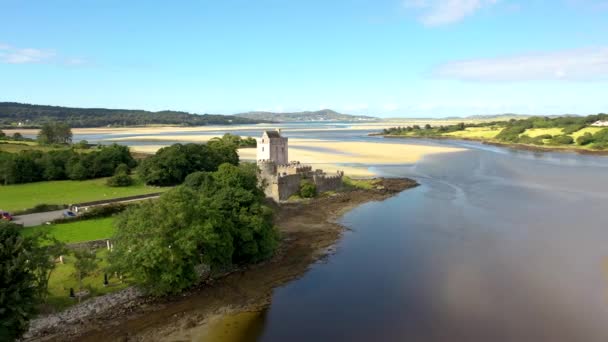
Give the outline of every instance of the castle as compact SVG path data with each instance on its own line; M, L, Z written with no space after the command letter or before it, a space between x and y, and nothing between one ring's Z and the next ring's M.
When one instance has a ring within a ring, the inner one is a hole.
M343 172L339 171L334 174L328 174L319 169L313 171L311 166L300 164L300 162L294 161L289 162L288 155L288 138L281 136L279 129L275 131L264 131L262 136L257 142L257 163L260 170L260 179L265 185L265 194L278 202L286 200L291 196L299 192L301 181L307 180L315 184L318 193L332 190L336 190L342 187L342 182Z

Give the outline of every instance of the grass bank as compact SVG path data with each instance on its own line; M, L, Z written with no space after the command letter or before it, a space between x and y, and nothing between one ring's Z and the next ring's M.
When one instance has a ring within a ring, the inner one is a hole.
M114 220L113 216L105 218L77 221L68 223L48 225L44 225L32 227L26 227L21 230L23 235L29 236L41 231L46 232L60 241L68 244L73 243L83 242L103 239L111 237L115 233Z
M0 208L7 211L25 210L33 207L39 204L47 204L60 205L110 199L161 192L170 189L146 186L143 182L136 180L134 184L128 187L110 187L106 185L106 178L90 180L78 181L69 180L41 182L0 186Z
M78 291L78 281L75 275L74 263L75 259L73 255L69 254L64 257L64 264L58 264L52 273L49 282L49 294L47 304L51 311L59 311L78 303L77 299L69 297L71 287L74 291ZM108 265L108 250L104 248L96 250L96 269L90 276L83 278L83 289L89 290L89 294L85 299L102 295L117 291L126 288L128 284L112 277L108 279L109 285L103 286L104 274Z

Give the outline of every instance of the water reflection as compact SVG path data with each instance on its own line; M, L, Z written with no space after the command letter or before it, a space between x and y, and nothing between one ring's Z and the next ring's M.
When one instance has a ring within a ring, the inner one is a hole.
M354 210L342 219L352 229L339 244L337 253L325 264L317 265L301 279L275 291L262 341L321 341L340 340L363 341L373 340L406 341L604 341L608 340L605 262L608 252L608 215L608 176L605 160L573 155L539 157L531 153L497 153L482 148L471 151L430 157L414 166L378 168L387 174L416 177L423 185L382 203L370 203Z

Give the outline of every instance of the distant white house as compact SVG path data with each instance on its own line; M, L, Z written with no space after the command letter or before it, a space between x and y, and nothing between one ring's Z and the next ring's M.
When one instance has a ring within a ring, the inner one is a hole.
M608 127L608 121L603 121L599 120L601 121L596 121L595 123L591 124L591 126L600 127Z

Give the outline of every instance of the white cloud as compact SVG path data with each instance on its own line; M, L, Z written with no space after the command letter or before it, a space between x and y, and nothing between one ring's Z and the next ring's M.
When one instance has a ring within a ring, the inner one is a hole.
M598 48L574 49L543 53L526 54L504 57L476 59L449 62L435 68L433 75L439 78L472 81L515 81L548 80L585 81L594 80L608 80L608 46Z
M68 66L82 66L90 64L86 59L62 56L58 55L55 51L44 49L15 47L7 44L0 43L0 63L15 64L36 64L45 63L58 64Z
M53 51L30 48L18 48L5 44L0 44L0 62L12 64L40 63L45 62L54 57L56 55Z
M500 0L404 0L404 7L415 10L420 13L419 19L424 25L431 26L439 26L458 22L469 16L484 7L496 4Z

